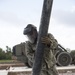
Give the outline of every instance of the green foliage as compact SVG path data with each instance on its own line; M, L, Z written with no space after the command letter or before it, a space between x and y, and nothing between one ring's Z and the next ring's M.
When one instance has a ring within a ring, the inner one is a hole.
M70 53L72 58L75 58L75 50L72 50Z
M10 62L15 62L12 60L0 60L0 63L4 63L7 62L5 63Z
M6 53L1 47L0 50L0 60L11 60L12 59L12 55L11 48L7 46L6 47Z
M70 54L72 58L72 63L75 64L75 50L72 50L70 53Z

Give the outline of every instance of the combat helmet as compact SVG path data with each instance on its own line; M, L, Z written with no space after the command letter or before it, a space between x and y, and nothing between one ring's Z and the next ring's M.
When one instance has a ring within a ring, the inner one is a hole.
M24 35L31 34L32 34L33 29L34 30L37 30L35 26L32 24L28 24L24 29L23 33Z

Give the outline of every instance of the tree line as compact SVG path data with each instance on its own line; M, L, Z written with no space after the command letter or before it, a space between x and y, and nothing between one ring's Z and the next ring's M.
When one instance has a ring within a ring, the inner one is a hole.
M6 50L2 50L4 49L0 48L0 60L11 60L12 58L12 52L10 47L6 46Z

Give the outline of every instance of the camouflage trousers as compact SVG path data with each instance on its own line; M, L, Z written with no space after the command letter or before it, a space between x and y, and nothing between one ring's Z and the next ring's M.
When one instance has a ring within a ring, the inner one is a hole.
M56 71L56 67L54 65L52 68L48 69L49 68L45 69L41 70L41 71L40 75L59 75L57 69Z

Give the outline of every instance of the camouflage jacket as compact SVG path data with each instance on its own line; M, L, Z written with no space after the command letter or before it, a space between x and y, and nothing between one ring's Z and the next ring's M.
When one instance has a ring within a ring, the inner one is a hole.
M58 44L58 43L55 38L54 38L52 34L48 34L48 36L50 39L52 43L51 43L50 47L46 46L44 52L44 54L42 64L42 69L50 68L57 63L56 62L54 55L55 50ZM33 44L28 41L26 41L26 47L25 45L26 50L25 48L27 58L29 58L27 59L33 63L34 61L35 52L36 48L36 44Z

